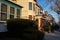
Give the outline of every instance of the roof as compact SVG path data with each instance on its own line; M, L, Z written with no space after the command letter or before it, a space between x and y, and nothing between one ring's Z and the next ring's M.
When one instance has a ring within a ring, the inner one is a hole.
M37 1L35 0L34 0L35 2Z
M37 0L35 0L37 6L39 7Z
M20 7L23 8L23 7L10 1L6 0L4 0L10 3Z

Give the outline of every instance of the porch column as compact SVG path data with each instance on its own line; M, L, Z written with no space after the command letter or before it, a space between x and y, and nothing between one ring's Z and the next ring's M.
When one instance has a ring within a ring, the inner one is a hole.
M38 30L40 30L40 19L38 19Z
M17 8L15 8L14 18L17 18Z
M7 6L7 19L10 19L10 6Z
M42 23L41 19L42 18L38 19L38 30L41 30L41 23Z
M0 4L0 21L1 19L1 2Z

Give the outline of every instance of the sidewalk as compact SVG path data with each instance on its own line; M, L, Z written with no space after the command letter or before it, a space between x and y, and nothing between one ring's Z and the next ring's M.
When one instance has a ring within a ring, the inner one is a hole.
M56 31L53 33L49 33L45 32L45 36L44 40L60 40L60 32Z

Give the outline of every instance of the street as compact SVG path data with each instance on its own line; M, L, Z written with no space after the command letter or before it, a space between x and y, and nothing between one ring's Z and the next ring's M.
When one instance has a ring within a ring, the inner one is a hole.
M53 33L47 33L46 31L44 40L60 40L60 32L56 31Z

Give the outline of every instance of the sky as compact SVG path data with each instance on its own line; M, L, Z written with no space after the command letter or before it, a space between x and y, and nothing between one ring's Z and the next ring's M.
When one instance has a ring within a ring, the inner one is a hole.
M51 4L54 5L54 3L50 3L46 0L38 0L38 3L43 9L44 10L46 11L54 17L56 22L58 22L58 14L52 10L50 8ZM47 7L47 5L48 5L48 6Z

